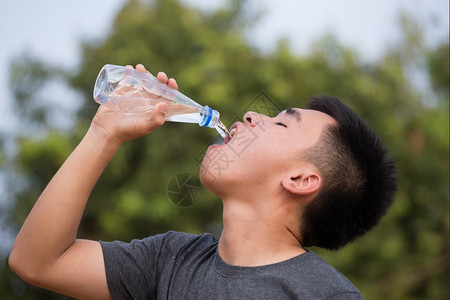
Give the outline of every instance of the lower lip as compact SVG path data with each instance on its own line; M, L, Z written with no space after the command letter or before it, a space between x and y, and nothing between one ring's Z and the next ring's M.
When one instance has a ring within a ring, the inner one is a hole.
M209 148L215 148L222 147L229 143L231 140L225 141L224 139L223 142L219 144L217 143L218 144L213 144L208 147Z
M224 140L224 142L220 144L213 144L208 147L208 148L212 148L210 147L214 148L221 147L227 144Z

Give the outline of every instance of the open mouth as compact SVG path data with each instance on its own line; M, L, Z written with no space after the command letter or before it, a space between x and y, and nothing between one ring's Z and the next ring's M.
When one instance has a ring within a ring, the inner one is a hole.
M228 143L234 136L237 130L237 123L233 124L230 128L229 132L229 136L227 136L224 140L224 144Z

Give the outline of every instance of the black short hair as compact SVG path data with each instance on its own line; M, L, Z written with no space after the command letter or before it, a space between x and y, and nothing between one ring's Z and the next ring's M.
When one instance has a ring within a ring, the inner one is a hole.
M388 151L383 145L379 137L357 114L335 97L325 96L311 98L308 103L308 108L325 113L335 119L336 123L324 130L318 142L305 153L305 158L315 165L322 174L323 185L314 199L306 205L301 214L301 242L304 247L316 246L332 250L337 250L370 230L377 225L392 204L397 185L395 175L395 164L388 156Z

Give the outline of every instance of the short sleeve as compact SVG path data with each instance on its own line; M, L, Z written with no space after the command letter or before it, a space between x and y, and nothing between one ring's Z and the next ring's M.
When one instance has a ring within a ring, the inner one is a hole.
M182 243L183 239L177 238L176 232L168 232L168 233L153 236L139 240L133 240L129 243L119 241L109 242L100 241L103 251L105 268L108 285L112 299L155 299L157 283L159 271L162 267L170 263L172 257L173 249L176 249L178 243Z

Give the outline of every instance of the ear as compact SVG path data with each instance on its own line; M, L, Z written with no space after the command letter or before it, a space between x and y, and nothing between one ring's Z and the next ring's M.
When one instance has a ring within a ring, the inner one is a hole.
M322 181L321 177L318 173L310 171L311 172L304 173L294 176L287 176L283 178L282 183L283 188L293 194L300 195L309 195L314 193L318 191L322 185Z

